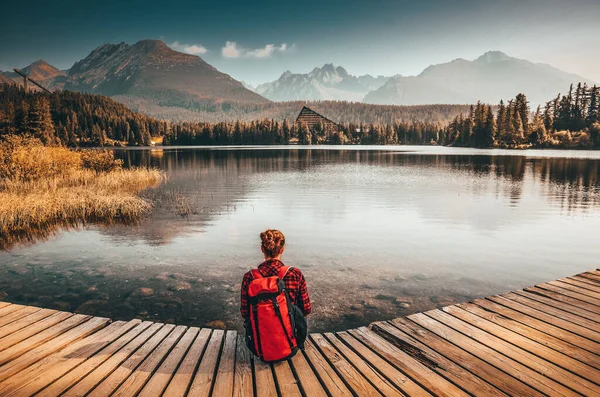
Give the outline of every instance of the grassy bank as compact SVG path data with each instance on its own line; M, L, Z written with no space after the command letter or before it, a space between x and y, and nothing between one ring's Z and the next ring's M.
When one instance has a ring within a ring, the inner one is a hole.
M5 248L16 242L45 236L60 227L81 225L90 222L134 222L151 212L152 202L137 195L143 190L159 183L163 177L160 171L152 169L123 169L120 161L115 160L111 152L93 151L75 151L60 147L46 147L38 140L19 137L9 137L0 141L0 248Z

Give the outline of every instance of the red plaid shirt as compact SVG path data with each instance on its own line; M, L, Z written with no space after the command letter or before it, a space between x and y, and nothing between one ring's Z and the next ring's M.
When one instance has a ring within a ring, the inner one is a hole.
M305 316L311 312L311 304L308 293L305 279L301 271L295 267L289 269L284 278L285 284L292 302L301 309ZM249 318L248 295L248 287L253 278L250 271L244 275L241 287L240 309L242 317ZM284 264L278 260L268 260L258 265L258 271L265 277L273 276L277 275L279 270Z

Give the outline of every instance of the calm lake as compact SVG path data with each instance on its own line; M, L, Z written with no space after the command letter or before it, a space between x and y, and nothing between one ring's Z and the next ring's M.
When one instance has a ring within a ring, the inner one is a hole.
M153 166L165 170L169 178L163 185L144 194L158 204L152 216L137 225L94 226L60 232L46 241L0 253L0 293L8 301L124 319L138 318L198 325L225 323L228 327L239 328L239 284L244 273L261 262L259 233L267 228L279 228L286 236L285 264L301 267L307 279L314 309L310 319L312 330L338 330L507 291L599 267L600 252L600 152L574 151L514 151L421 147L347 147L341 148L255 147L249 148L164 148L116 150L127 166Z

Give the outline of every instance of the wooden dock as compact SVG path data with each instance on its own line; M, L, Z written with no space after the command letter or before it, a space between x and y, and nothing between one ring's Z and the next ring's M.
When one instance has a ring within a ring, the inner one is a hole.
M0 396L197 396L493 396L600 396L600 271L590 271L579 275L542 284L506 294L459 304L343 332L312 334L305 349L288 362L268 365L252 358L235 331L212 330L134 320L127 322L0 302Z

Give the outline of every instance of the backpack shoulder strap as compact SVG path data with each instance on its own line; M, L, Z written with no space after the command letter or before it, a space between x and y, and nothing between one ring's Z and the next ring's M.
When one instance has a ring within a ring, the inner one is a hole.
M279 269L278 274L279 279L283 280L285 276L286 276L290 269L294 268L290 266L283 266Z
M250 272L251 275L253 279L258 279L263 278L262 274L257 270L259 269L252 269Z

